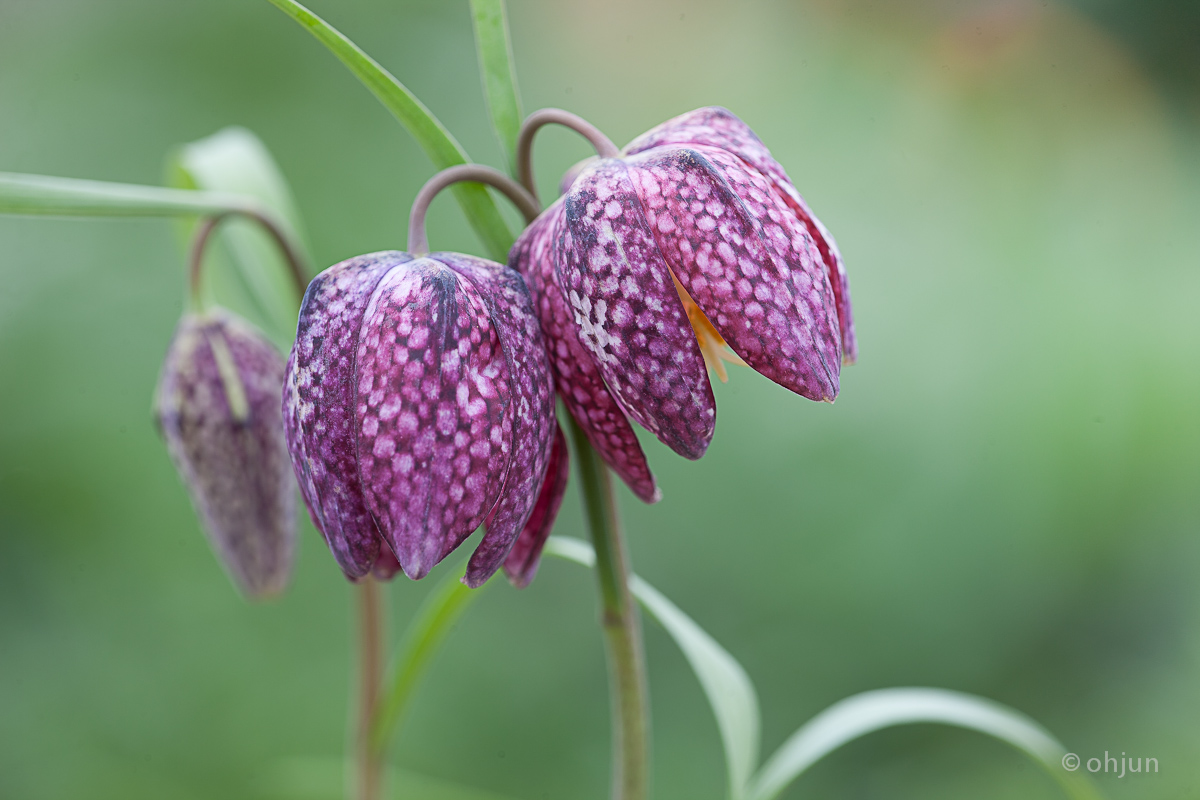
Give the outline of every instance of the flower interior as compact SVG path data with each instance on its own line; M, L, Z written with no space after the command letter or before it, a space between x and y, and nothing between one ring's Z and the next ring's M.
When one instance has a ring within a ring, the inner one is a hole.
M730 349L727 343L681 284L672 271L669 270L676 290L683 305L699 346L706 367L716 375L722 383L728 383L728 375L723 362L727 362L740 366L748 366L745 361Z

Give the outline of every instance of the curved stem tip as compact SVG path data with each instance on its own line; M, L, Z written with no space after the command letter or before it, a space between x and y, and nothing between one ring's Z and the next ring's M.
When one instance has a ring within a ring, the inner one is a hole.
M293 244L281 225L265 214L249 209L227 211L204 218L196 230L190 246L188 267L189 275L189 293L194 304L199 296L200 282L203 265L203 257L212 234L221 222L230 216L241 215L256 222L266 230L278 245L288 265L290 275L300 296L304 295L308 284L306 266L298 248Z
M533 222L541 211L537 200L514 181L491 167L475 164L464 164L450 167L435 174L421 189L414 200L410 214L408 237L408 252L420 256L429 254L429 248L425 228L425 219L432 200L440 191L458 182L477 182L494 187L507 196L523 215L527 223Z
M605 158L617 157L619 150L607 136L592 124L577 115L561 109L553 108L545 108L532 113L524 121L518 135L516 162L517 176L522 185L536 198L537 194L533 176L532 153L533 140L538 129L548 124L558 124L573 130L581 135L591 143L600 157Z

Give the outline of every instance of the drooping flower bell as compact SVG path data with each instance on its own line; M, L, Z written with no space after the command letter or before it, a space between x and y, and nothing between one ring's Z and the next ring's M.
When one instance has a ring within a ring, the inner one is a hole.
M562 196L525 230L510 253L510 263L529 282L549 344L559 395L601 455L643 501L652 502L660 496L628 419L638 422L679 454L694 459L704 455L715 428L715 405L707 370L725 379L724 361L743 362L780 385L810 399L832 401L838 393L841 364L855 361L856 345L845 272L835 242L805 204L784 171L746 124L723 108L703 108L675 118L638 137L620 153L590 126L583 129L555 110L531 116L521 136L526 149L535 126L550 121L570 123L596 143L601 157L585 164Z
M183 316L177 327L161 371L154 404L156 419L173 461L190 493L213 548L241 590L250 597L268 596L283 590L291 571L295 542L294 484L289 464L279 403L285 365L281 356L259 331L231 313L215 309Z
M424 210L435 192L453 180L482 180L477 168L437 175L415 200L409 253L393 251L363 255L332 266L313 279L305 295L286 376L284 414L292 462L311 516L347 577L390 577L398 565L409 578L420 579L484 523L486 532L470 560L464 580L470 587L483 584L503 563L512 582L522 586L530 580L562 497L560 473L566 469L565 444L554 417L553 388L542 335L523 279L508 267L468 255L442 252L428 254L423 231Z

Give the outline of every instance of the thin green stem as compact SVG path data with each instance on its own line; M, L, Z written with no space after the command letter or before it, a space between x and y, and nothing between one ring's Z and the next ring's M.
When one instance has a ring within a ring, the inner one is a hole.
M385 690L380 698L370 736L370 746L381 758L404 715L415 689L453 625L480 592L464 586L458 573L448 573L441 583L432 590L410 624L398 649Z
M383 608L379 583L368 575L357 588L359 599L359 661L360 673L358 722L355 734L356 774L355 789L358 800L378 800L382 795L383 762L380 753L371 746L371 734L380 705L379 700L382 674L383 634Z
M614 800L644 800L648 797L649 775L649 706L640 620L629 587L630 572L620 529L611 479L607 467L591 445L582 429L572 418L569 424L575 448L587 522L596 555L596 572L602 608L601 619L609 665L612 700L614 758L612 796Z
M251 197L231 193L190 190L28 174L0 172L0 213L9 214L70 217L87 216L132 217L156 217L261 211L261 204Z

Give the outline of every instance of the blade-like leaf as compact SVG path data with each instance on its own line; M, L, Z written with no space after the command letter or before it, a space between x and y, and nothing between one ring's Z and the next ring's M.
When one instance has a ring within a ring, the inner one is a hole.
M511 44L504 0L470 0L474 29L485 95L493 126L498 137L511 174L515 174L515 152L522 116L514 69Z
M270 800L342 800L346 797L347 771L350 765L338 758L322 757L295 758L278 761L271 765L257 781L255 796ZM385 796L402 800L417 798L421 800L510 800L504 796L399 768L388 768L385 772Z
M159 217L213 214L244 210L265 210L254 198L228 192L196 191L16 173L0 173L0 213L8 214L74 217L83 216L138 217Z
M221 303L257 317L260 325L286 351L294 334L300 293L284 256L271 236L253 221L232 218L221 226L216 239L223 248L209 248L205 273L205 290L214 288ZM266 147L251 131L231 126L206 138L181 146L173 156L168 169L171 181L180 187L233 193L254 197L261 206L267 209L289 238L300 248L302 228L296 206L286 181ZM248 297L252 309L238 307L237 295Z
M753 685L742 666L697 624L657 590L635 575L630 579L630 590L651 616L663 626L679 646L699 680L716 717L727 761L730 796L736 800L744 797L759 756L759 705ZM595 555L591 545L576 539L551 536L543 552L594 567Z
M452 626L481 591L467 588L460 580L460 574L450 572L429 594L411 622L397 650L396 658L384 687L371 733L371 745L378 753L385 750L399 723L417 685Z
M749 800L772 800L810 766L840 746L869 733L891 726L915 723L938 723L970 729L995 737L1025 752L1045 767L1060 783L1071 797L1081 800L1099 797L1086 778L1063 768L1061 761L1066 752L1062 745L1030 718L1009 708L985 699L952 691L926 688L894 688L867 692L842 700L819 714L794 733L760 770L749 792Z
M743 798L759 756L760 715L757 697L753 685L742 666L710 636L668 599L637 576L632 576L630 589L646 610L669 632L684 654L700 682L716 717L727 760L730 795L735 800Z
M470 161L468 156L443 125L411 91L343 34L295 0L269 0L310 32L349 68L353 73L410 132L438 170ZM451 188L470 222L492 259L505 262L513 239L488 191L477 183L458 183Z

